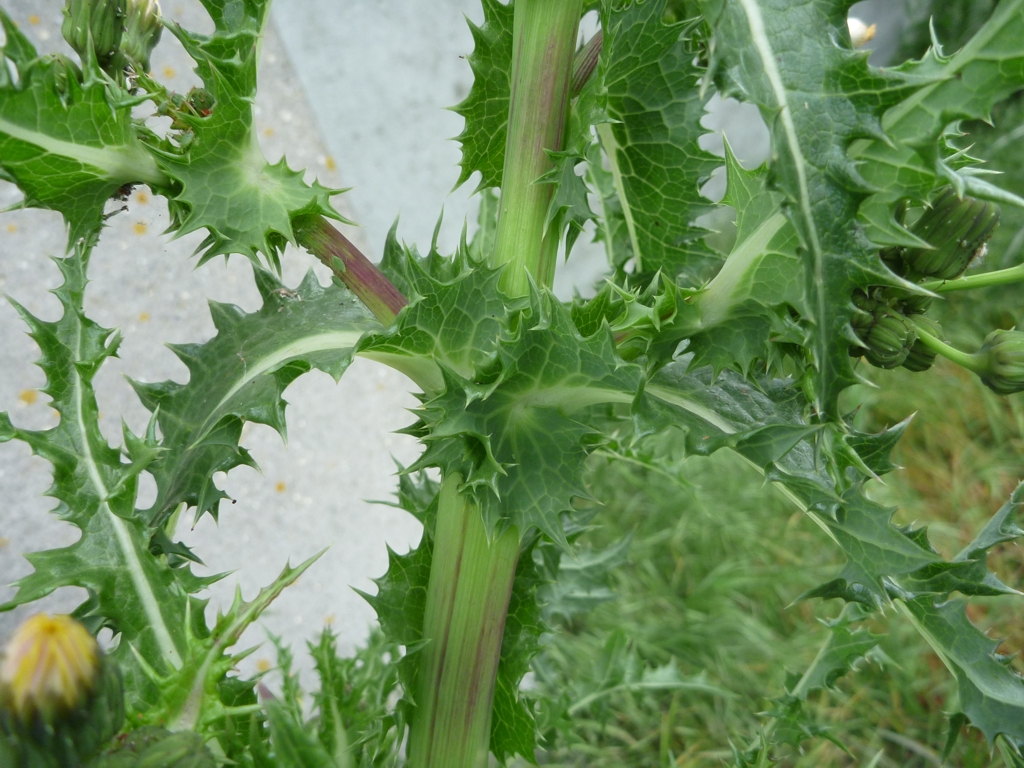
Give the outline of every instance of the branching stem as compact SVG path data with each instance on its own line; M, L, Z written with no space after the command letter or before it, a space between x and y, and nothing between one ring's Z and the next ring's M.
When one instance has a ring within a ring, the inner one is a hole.
M916 327L918 339L931 350L970 371L980 375L984 369L984 364L979 355L967 353L955 348L932 335L929 331L917 322Z
M959 278L954 280L938 280L925 283L921 287L936 293L946 293L956 291L1000 285L1006 285L1024 281L1024 264L1013 267Z
M355 294L383 325L388 326L393 323L399 311L408 304L408 300L358 248L322 216L310 216L296 221L294 227L296 238L299 244L319 259Z
M576 53L573 62L570 90L570 97L575 98L583 89L595 70L599 61L600 54L603 47L603 30L598 30L584 46Z

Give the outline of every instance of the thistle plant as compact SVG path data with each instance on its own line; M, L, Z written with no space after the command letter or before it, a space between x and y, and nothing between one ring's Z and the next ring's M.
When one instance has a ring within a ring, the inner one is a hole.
M162 20L154 1L68 0L64 33L80 61L38 52L5 13L0 73L0 174L21 188L25 205L60 211L68 229L58 321L44 321L13 301L38 346L58 426L30 431L0 413L0 441L21 440L52 464L58 516L82 530L75 545L28 555L33 568L4 610L31 603L67 585L88 591L74 617L93 634L109 628L116 640L104 658L121 680L116 703L69 705L92 737L62 756L40 757L53 728L26 736L5 726L7 759L17 765L170 766L386 766L465 768L542 756L538 703L522 685L568 585L582 576L573 546L588 523L584 466L591 452L659 468L724 448L736 453L778 487L847 559L835 577L793 600L839 601L827 641L810 667L779 692L762 733L733 735L735 766L765 765L781 747L822 733L804 709L810 693L833 685L879 642L866 625L878 612L897 611L920 633L957 682L949 751L962 724L977 729L1010 765L1024 765L1024 684L965 612L972 596L1020 597L985 565L989 551L1018 537L1019 489L960 553L946 558L931 545L926 527L900 528L872 495L908 422L875 434L857 430L849 409L866 365L924 372L942 354L1003 395L1024 389L1024 351L1019 332L997 328L975 355L951 347L927 312L946 293L1021 281L1021 267L963 275L984 250L1003 208L1024 207L1024 199L987 178L960 128L1024 88L1024 0L1002 0L978 32L955 53L935 42L923 59L879 70L854 46L843 0L545 0L483 1L484 24L474 28L473 89L456 110L464 119L460 184L479 177L480 219L451 255L408 247L393 231L378 261L338 232L333 190L263 156L252 127L256 74L269 0L201 0L214 25L208 36ZM322 684L308 713L280 649L285 684L279 693L236 675L242 632L317 559L287 568L250 602L238 597L209 622L202 593L220 577L198 577L189 565L200 556L176 539L182 515L215 515L226 496L214 477L250 461L239 441L246 421L284 429L283 390L314 367L339 378L356 355L397 369L418 387L420 404L407 431L423 444L420 457L400 474L398 504L423 523L422 541L407 554L394 553L370 601L381 625L357 659L340 658L329 630L310 648ZM214 339L173 349L190 370L189 382L133 383L151 422L112 447L99 430L93 379L121 340L83 312L90 257L118 192L135 184L167 199L173 235L204 232L198 263L220 256L248 258L264 306L254 312L213 304ZM726 144L724 160L701 148L702 116L715 93L757 106L772 135L771 159L746 169ZM556 272L590 221L608 256L608 277L594 298L560 302L550 290ZM170 34L191 56L203 86L176 95L146 69L153 47ZM621 675L685 694L702 686L670 666ZM281 259L319 260L335 277L323 286L311 271L297 287L281 283ZM736 230L727 248L714 248L701 216L728 208ZM701 196L702 184L724 163L728 190L720 204ZM590 9L599 13L599 34L578 46L579 19ZM156 499L145 509L137 498L143 471L156 479ZM118 706L129 714L119 736L107 731ZM3 717L23 714L27 694L16 694ZM20 671L26 653L19 633L11 663Z

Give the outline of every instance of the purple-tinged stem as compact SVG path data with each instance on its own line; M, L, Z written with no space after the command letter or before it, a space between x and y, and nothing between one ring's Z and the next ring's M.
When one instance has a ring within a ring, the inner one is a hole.
M596 34L577 52L573 61L572 75L570 87L570 97L573 98L579 95L592 75L597 66L603 45L603 30L598 30Z
M409 302L377 267L349 240L323 217L315 216L297 221L294 228L297 242L320 260L355 294L383 325L388 326L392 324L402 308Z
M440 491L424 621L424 638L429 644L421 651L415 696L416 706L410 729L407 765L411 768L485 768L488 764L493 699L504 628L519 552L519 536L515 527L489 541L479 509L461 491L462 477L453 472L444 479Z
M554 280L559 233L548 227L548 210L554 187L537 181L555 166L548 152L563 150L569 106L569 94L577 29L583 6L582 0L517 0L514 13L513 54L509 116L497 229L491 266L508 265L502 276L502 290L511 297L527 296L531 277L539 286L549 287Z

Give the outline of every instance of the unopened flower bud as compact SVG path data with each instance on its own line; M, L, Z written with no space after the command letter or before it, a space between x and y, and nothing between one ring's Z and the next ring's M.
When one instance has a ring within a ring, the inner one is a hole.
M1001 330L996 330L988 335L978 356L982 359L985 369L979 374L983 382L996 393L1006 395L1024 391L1024 332Z
M128 0L125 31L121 41L121 49L127 58L135 64L139 71L148 72L150 65L150 55L159 41L162 31L162 27L159 3L155 0Z
M934 300L932 296L901 291L898 297L898 305L903 314L910 315L923 315L931 306Z
M865 346L861 348L855 346L850 348L850 354L854 356L864 356L873 365L883 368L894 368L900 366L906 359L917 338L913 323L884 303L870 298L855 297L854 302L862 311L855 315L852 321L853 328Z
M6 707L25 722L38 714L48 721L56 715L73 709L85 700L94 687L99 669L100 653L97 643L84 627L69 616L38 614L23 623L5 647L0 670L0 694Z
M869 42L875 37L877 30L877 24L868 25L863 21L856 17L850 16L847 21L849 31L852 43L854 48L859 48Z
M902 258L908 267L918 275L943 280L956 278L963 273L974 259L981 254L999 223L1000 210L997 205L965 196L961 201L952 188L947 188L922 215L913 228L914 234L929 243L933 248L907 248L902 250Z
M105 658L96 641L84 627L69 616L53 616L40 614L32 617L22 624L4 648L0 668L0 737L17 756L15 766L80 766L86 764L120 729L124 720L124 691L118 666Z
M68 43L85 62L91 49L101 68L106 68L114 59L119 52L124 28L126 13L126 0L67 0L62 27L62 35Z
M922 372L930 369L934 364L937 354L934 350L927 346L918 337L912 345L906 358L902 363L903 367L913 372ZM915 318L915 323L932 336L941 340L943 332L939 323L923 315Z

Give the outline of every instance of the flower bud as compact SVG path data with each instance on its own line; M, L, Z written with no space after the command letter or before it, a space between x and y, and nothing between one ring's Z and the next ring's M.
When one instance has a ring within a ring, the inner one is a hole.
M101 68L107 68L119 52L123 33L126 14L126 0L67 0L62 27L62 35L71 47L79 54L83 62L87 61L89 50L93 52Z
M998 205L966 196L961 201L952 188L947 188L922 215L913 228L913 233L935 247L930 249L920 248L907 248L902 250L902 258L908 267L918 275L943 280L956 278L964 272L975 257L981 255L999 222L1000 212Z
M187 98L187 103L196 114L203 117L208 116L215 105L216 101L212 94L204 89L200 88L192 88L189 92Z
M906 358L902 363L903 367L913 372L922 372L930 369L933 365L937 355L935 351L928 347L918 338L912 345ZM932 336L941 339L943 332L939 323L923 315L915 318L915 322Z
M120 673L116 664L107 661L93 638L85 628L70 617L39 614L30 618L19 627L4 649L0 669L0 739L17 757L16 766L55 765L79 766L95 755L117 733L124 721L124 694Z
M1006 395L1024 391L1024 332L1001 330L996 330L988 335L978 356L982 358L985 369L979 374L983 382L996 393Z
M861 298L855 297L854 302L862 311L854 316L851 324L858 336L866 344L864 348L851 347L850 354L854 356L864 356L872 364L881 368L896 368L904 362L917 338L913 323L884 303L870 298Z
M68 616L52 616L39 613L22 624L6 646L0 670L0 692L7 707L20 719L27 721L37 714L48 720L61 713L69 711L85 700L94 687L99 669L99 649L95 640L83 626Z
M150 55L159 41L162 31L160 8L157 0L128 0L125 31L121 41L121 50L128 59L136 65L138 71L148 72L150 65Z
M922 315L931 307L934 297L900 290L897 295L897 304L901 312L906 315Z

